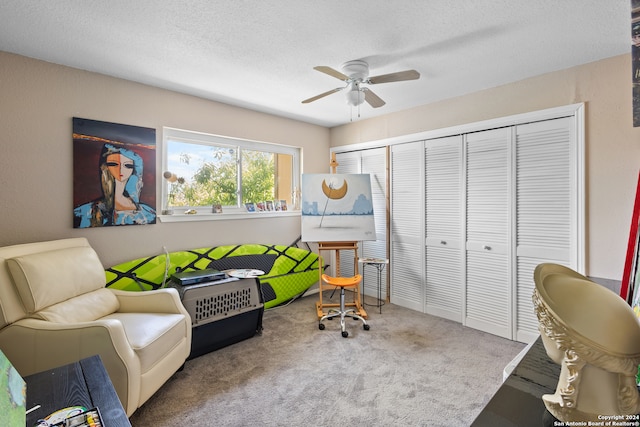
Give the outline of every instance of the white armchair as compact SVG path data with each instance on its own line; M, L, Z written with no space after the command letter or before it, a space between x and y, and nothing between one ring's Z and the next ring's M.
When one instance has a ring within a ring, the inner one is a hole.
M189 354L191 345L191 320L174 288L143 292L128 292L105 288L105 271L96 253L85 238L76 238L11 246L0 248L0 347L22 376L29 375L99 353L128 417L156 392L184 363Z

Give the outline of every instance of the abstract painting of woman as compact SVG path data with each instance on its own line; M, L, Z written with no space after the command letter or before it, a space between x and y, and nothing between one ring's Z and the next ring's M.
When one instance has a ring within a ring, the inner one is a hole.
M156 215L154 209L138 200L142 184L142 178L143 163L141 158L133 151L123 148L117 148L110 144L105 144L100 155L101 162L99 166L103 197L75 208L74 213L78 228L94 227L114 225L146 224L155 222Z
M90 145L94 147L96 141L103 142L99 154L97 166L94 159L88 164L82 162L85 169L91 170L90 164L96 165L100 188L100 197L96 187L94 193L96 198L88 202L77 204L74 208L74 228L84 228L123 225L152 224L156 222L156 213L154 208L140 200L143 183L143 175L144 163L143 159L133 148L141 145L129 144L108 138L80 135L74 133L74 140L86 142L91 139ZM107 123L98 122L106 127ZM92 151L97 154L97 150Z

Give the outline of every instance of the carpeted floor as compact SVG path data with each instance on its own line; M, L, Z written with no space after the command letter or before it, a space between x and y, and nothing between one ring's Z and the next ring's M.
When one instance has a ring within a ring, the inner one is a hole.
M367 307L371 329L366 332L358 321L348 320L349 338L341 337L338 320L327 321L325 331L319 331L315 309L316 296L310 295L284 307L267 310L263 317L263 334L188 361L183 371L178 372L148 401L130 419L133 426L321 426L344 425L389 426L469 426L501 384L503 369L525 345L475 330L447 320L388 304L382 307L382 315L373 307Z

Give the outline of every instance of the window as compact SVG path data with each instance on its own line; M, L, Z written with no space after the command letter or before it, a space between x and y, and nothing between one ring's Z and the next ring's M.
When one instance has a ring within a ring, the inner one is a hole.
M184 213L190 209L205 213L211 213L213 205L221 205L224 213L233 213L244 212L246 203L255 203L259 210L276 210L276 207L285 206L291 209L295 202L292 198L296 188L299 188L300 164L300 148L269 143L232 138L164 127L163 144L163 212Z

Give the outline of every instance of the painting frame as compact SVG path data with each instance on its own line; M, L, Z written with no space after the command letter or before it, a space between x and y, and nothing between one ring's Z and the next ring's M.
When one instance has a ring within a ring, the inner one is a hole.
M156 210L156 129L117 123L74 117L72 123L73 157L73 228L89 228L128 225L142 225L155 224L157 219Z

